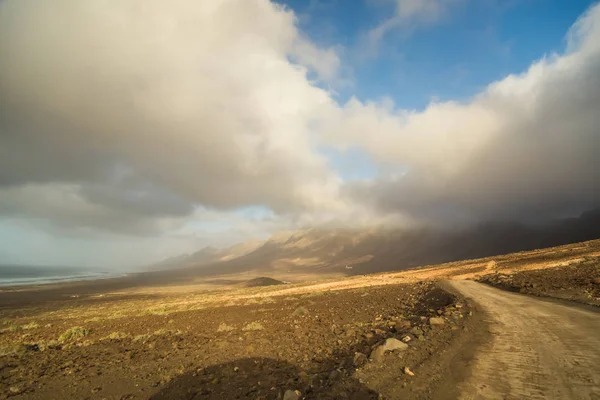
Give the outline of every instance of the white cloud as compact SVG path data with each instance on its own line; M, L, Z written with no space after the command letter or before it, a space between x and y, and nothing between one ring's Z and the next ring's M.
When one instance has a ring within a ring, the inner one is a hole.
M176 200L218 208L233 208L250 204L263 204L281 212L335 206L337 179L327 170L326 161L312 150L309 125L316 109L329 102L328 93L310 84L305 67L288 62L289 56L327 78L334 78L339 61L331 49L321 50L299 35L293 13L264 0L202 2L141 0L74 3L70 1L27 0L2 2L0 9L0 65L1 143L5 153L0 159L0 183L15 185L26 183L67 183L81 186L89 201L106 202L107 196L90 196L88 185L121 187L123 179L143 186L150 196L170 192Z
M422 27L431 25L441 20L455 7L464 2L464 0L386 0L381 3L393 3L394 9L393 14L384 20L368 32L366 36L366 40L363 44L363 51L364 55L372 55L376 54L382 39L390 32L396 30L401 30L404 35Z
M381 179L353 189L358 198L372 203L382 211L403 213L431 220L451 216L477 220L495 218L513 218L536 219L579 212L600 203L600 116L597 111L600 107L600 6L594 6L576 23L569 34L570 47L566 54L549 56L535 63L523 74L510 76L491 84L481 93L467 103L446 102L430 104L425 111L391 110L389 105L366 103L353 99L338 111L323 131L337 146L358 146L382 163L405 167L409 171L400 179Z
M323 80L336 79L341 64L334 50L318 48L297 30L295 14L266 0L174 1L111 0L103 2L73 2L65 0L6 0L0 3L0 215L73 232L117 232L143 236L163 235L189 246L198 231L209 232L208 222L221 220L220 237L201 239L218 243L239 237L319 224L366 225L388 221L405 224L417 221L477 221L492 218L551 217L597 205L600 201L599 153L600 65L600 6L596 6L576 23L568 35L569 51L535 62L527 72L493 83L469 102L432 102L425 111L397 110L391 101L365 102L355 98L339 106L330 93L315 86L307 77L312 70ZM331 169L330 162L318 149L324 146L360 149L386 174L358 183L346 183ZM442 17L452 2L403 2L397 2L395 19L428 23ZM233 210L257 205L274 212L258 220L241 216Z

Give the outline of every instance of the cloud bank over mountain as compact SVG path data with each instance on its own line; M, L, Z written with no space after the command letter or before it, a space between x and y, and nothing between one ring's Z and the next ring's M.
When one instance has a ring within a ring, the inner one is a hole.
M389 99L368 100L353 98L343 104L327 86L338 79L342 61L337 48L321 48L300 31L293 11L266 0L225 0L208 2L137 0L86 2L35 0L6 0L0 3L0 217L64 231L142 236L188 235L217 219L267 232L299 226L437 223L468 223L500 218L534 220L575 215L600 203L600 5L592 7L570 28L566 53L547 55L523 72L492 83L467 102L433 102L424 110L397 109ZM327 149L339 152L356 149L369 157L379 173L361 180L344 180L327 155ZM426 13L428 9L412 11L409 2L398 2L398 16ZM260 218L243 211L254 208L262 209Z

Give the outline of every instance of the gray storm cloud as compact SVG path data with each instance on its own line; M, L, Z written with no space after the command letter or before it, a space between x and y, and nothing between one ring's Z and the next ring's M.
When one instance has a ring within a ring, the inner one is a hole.
M291 220L313 225L331 219L347 225L392 221L477 221L496 218L547 218L582 211L600 204L600 94L600 5L589 10L568 32L568 52L535 62L526 72L493 83L467 103L432 103L424 111L396 110L386 102L363 102L355 98L341 106L306 77L311 70L322 79L334 79L341 62L334 50L316 47L298 31L293 13L266 0L181 1L135 0L80 2L61 0L6 0L0 3L0 214L14 217L45 219L69 227L85 227L139 234L172 230L199 216L198 208L222 211L257 205L272 209L285 227ZM326 146L364 150L382 170L397 171L360 182L343 182L318 149ZM281 225L269 220L272 229Z
M117 221L122 214L169 218L190 215L197 204L224 210L259 203L279 212L336 208L337 178L327 168L325 160L311 149L308 127L315 109L329 100L327 93L309 83L306 68L288 61L295 58L326 78L332 78L340 62L332 49L318 49L297 32L294 14L265 0L203 2L123 1L93 2L13 0L0 3L0 194L7 211L65 217L69 209L101 216L113 209ZM36 192L35 200L17 201L17 196L29 197ZM63 201L48 204L61 191Z

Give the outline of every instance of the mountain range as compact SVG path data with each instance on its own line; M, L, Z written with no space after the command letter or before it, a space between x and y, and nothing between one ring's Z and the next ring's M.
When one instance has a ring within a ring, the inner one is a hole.
M466 228L456 229L417 228L407 229L374 228L368 229L321 229L317 228L279 233L266 240L253 240L222 249L206 247L192 254L174 257L149 267L151 271L168 271L186 275L213 275L254 271L262 274L293 273L329 274L342 272L350 275L406 269L413 267L496 255L578 242L600 238L600 208L583 213L579 218L558 219L535 225L512 222L489 222Z

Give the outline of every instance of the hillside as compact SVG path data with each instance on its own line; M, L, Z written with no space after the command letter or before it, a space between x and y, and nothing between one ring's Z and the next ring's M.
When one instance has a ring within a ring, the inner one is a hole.
M276 272L291 273L343 273L353 275L404 269L422 265L434 264L469 259L573 243L600 238L600 210L583 213L580 217L552 221L534 226L516 223L494 222L456 230L445 230L430 228L407 230L373 229L367 230L335 230L311 229L277 234L265 241L252 241L235 245L226 249L205 248L189 256L174 258L171 262L153 266L152 270L177 270L177 274L190 275L207 275L233 273L249 271L264 273Z

